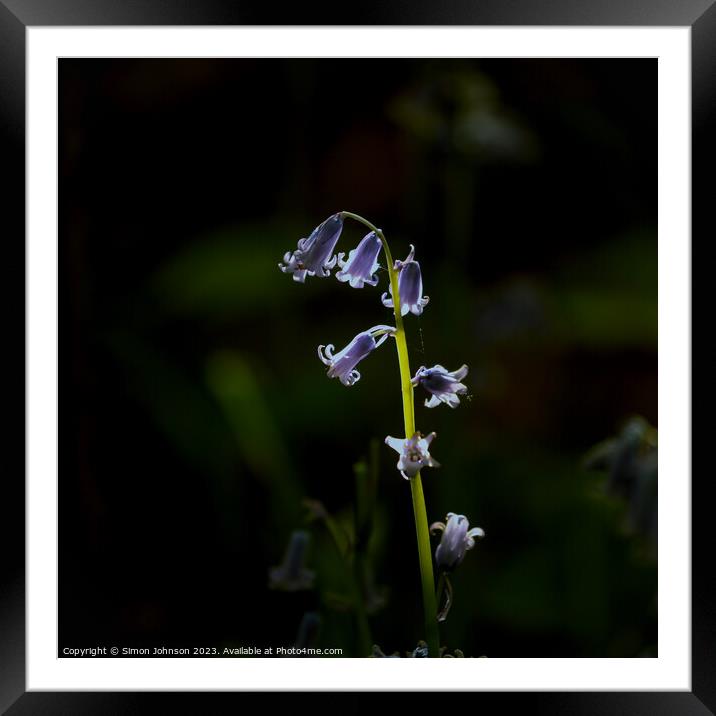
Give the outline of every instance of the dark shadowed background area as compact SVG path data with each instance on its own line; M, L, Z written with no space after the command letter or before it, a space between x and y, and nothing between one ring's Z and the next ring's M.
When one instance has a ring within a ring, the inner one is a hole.
M359 657L375 642L387 653L412 649L424 634L410 489L395 469L396 455L381 440L403 429L397 363L391 341L361 364L362 380L350 389L328 378L316 355L317 344L345 345L358 331L391 319L379 299L387 284L355 290L333 279L309 278L304 286L278 271L277 262L327 216L342 209L357 212L383 228L398 259L415 243L430 301L422 317L406 319L412 366L469 364L469 395L457 409L416 407L419 428L439 433L431 451L444 467L423 473L430 521L458 511L487 532L453 577L455 599L441 642L470 656L656 656L655 465L647 497L624 466L634 416L643 416L651 443L657 426L656 60L61 60L59 64L60 248L60 646L280 646L295 643L305 613L317 615L308 642ZM337 531L350 533L356 499L355 464L377 478L377 498L358 591L348 557L335 546L325 520L310 516L303 499L320 500ZM281 563L291 533L298 528L311 535L306 566L316 573L313 589L290 593L268 589L268 569ZM358 630L356 591L365 593L370 636ZM366 232L347 223L338 250L348 252ZM585 455L599 443L607 453L585 465ZM377 464L360 467L377 439Z

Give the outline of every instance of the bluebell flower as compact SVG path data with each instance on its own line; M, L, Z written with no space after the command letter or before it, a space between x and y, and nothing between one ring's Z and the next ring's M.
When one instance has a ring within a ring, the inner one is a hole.
M292 273L294 280L303 283L306 275L313 276L325 277L330 275L330 270L335 267L338 256L332 255L343 228L343 216L338 212L314 229L310 236L299 240L297 249L293 252L287 252L284 256L283 263L277 264L283 273Z
M295 643L295 647L299 649L308 648L315 644L321 624L321 618L319 613L315 612L305 612L301 620Z
M436 436L434 432L424 437L417 431L411 438L401 439L388 436L385 440L386 444L398 452L400 457L396 466L406 480L414 477L423 467L440 467L439 463L430 456L429 445Z
M413 386L422 385L432 396L424 402L428 408L434 408L442 402L454 409L460 402L458 395L467 394L467 387L461 382L466 376L469 368L465 365L451 372L439 364L430 368L420 367L411 381Z
M332 353L336 347L332 344L318 346L318 357L328 368L327 374L329 378L337 378L346 386L351 386L359 380L362 375L354 368L357 364L386 340L388 336L394 334L396 328L386 325L378 325L356 335L349 344L337 354Z
M297 591L311 589L315 576L314 572L305 567L306 552L310 539L309 533L304 530L294 530L291 535L284 559L282 564L269 570L269 588L287 591Z
M445 572L450 572L461 564L467 551L473 548L475 544L475 538L482 538L485 534L481 528L469 528L469 522L465 516L453 513L447 513L447 524L440 522L433 523L430 527L431 535L441 530L442 534L441 540L435 552L435 557L438 568Z
M422 314L424 308L429 302L429 296L422 296L423 288L421 271L419 263L414 260L415 248L411 245L410 252L404 261L395 261L394 268L399 272L398 281L398 288L400 295L401 315L405 316L409 311L418 316ZM381 299L384 306L394 308L392 293L392 287L389 287L390 297L385 292Z
M375 286L378 282L378 277L376 273L379 267L377 258L382 246L381 242L375 232L371 231L361 241L356 248L349 252L348 261L343 261L343 253L338 254L338 264L342 270L336 273L336 278L342 282L349 282L352 288L362 288L364 284Z

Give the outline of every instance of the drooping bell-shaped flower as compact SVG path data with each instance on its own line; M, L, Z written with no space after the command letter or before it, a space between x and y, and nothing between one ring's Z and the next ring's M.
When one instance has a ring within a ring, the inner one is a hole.
M364 284L375 286L378 282L378 277L376 273L379 267L377 258L382 246L381 242L375 232L371 231L361 241L356 248L349 252L348 261L343 261L343 253L338 254L338 264L342 269L336 273L336 278L342 282L349 282L352 288L362 288Z
M304 614L300 623L295 643L295 647L299 649L311 647L315 642L320 628L321 620L319 613L311 611Z
M308 238L299 239L296 251L285 253L283 262L278 264L282 272L293 274L294 280L303 283L306 275L313 276L325 277L330 275L330 270L335 267L338 256L332 255L341 233L344 221L341 214L337 213L327 219L315 229Z
M454 408L461 402L458 396L467 393L467 387L461 382L466 376L469 368L465 365L451 372L439 364L430 368L420 367L411 381L413 386L422 385L432 396L424 402L428 408L434 408L442 402Z
M400 295L401 315L405 316L409 311L418 316L422 314L424 308L429 302L429 296L422 296L423 288L421 271L419 263L414 260L415 248L411 245L410 252L404 261L395 261L394 268L399 272L398 281L398 288ZM392 287L389 287L390 297L385 292L381 298L383 305L390 308L394 307L392 292Z
M386 444L398 452L400 457L396 466L406 480L415 476L423 467L440 467L439 463L430 456L429 445L436 436L434 432L424 437L417 431L411 438L405 439L396 438L388 436L385 440Z
M362 375L354 368L357 364L386 340L388 336L394 334L396 328L386 325L377 325L355 336L349 344L337 354L332 353L336 347L332 344L318 346L318 357L328 368L327 374L329 378L337 378L346 386L351 386L359 380Z
M269 588L287 591L297 591L310 589L313 584L315 573L305 567L306 554L310 538L309 533L304 530L294 530L291 535L284 559L282 564L269 570Z
M475 538L482 538L485 534L483 530L477 527L470 529L468 519L463 515L448 512L445 523L439 522L433 523L430 527L431 535L441 530L442 534L441 540L435 552L435 558L439 570L449 572L455 569L463 560L467 550L473 549L475 542Z

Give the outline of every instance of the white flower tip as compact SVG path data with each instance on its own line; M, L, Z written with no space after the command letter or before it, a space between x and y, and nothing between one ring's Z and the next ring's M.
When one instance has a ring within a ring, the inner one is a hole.
M467 365L463 364L459 369L455 370L452 374L456 381L461 382L467 375L469 370Z

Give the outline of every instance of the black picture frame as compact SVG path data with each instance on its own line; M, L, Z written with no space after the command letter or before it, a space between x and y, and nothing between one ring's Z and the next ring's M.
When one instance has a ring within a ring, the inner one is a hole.
M512 0L457 0L441 3L419 0L391 3L367 0L356 10L334 4L330 9L299 3L281 10L282 25L399 25L688 26L692 34L692 251L698 236L702 245L716 235L716 221L712 207L715 193L710 175L716 159L716 0L632 0L628 3L611 0ZM155 25L275 25L276 7L255 1L201 0L138 0L122 3L105 0L0 0L0 174L2 178L6 265L23 282L25 215L25 29L30 26ZM522 707L538 713L716 714L716 579L712 565L713 532L711 528L709 490L712 477L709 471L692 471L692 692L655 692L475 693L471 709L483 707L499 699L499 705ZM3 542L0 599L0 710L13 716L27 714L136 713L141 710L171 712L181 705L202 713L218 712L221 694L74 693L26 692L25 685L25 530L23 470L5 471L2 487L3 522L8 531ZM24 375L26 354L18 346L24 344L24 290L6 288L6 325L16 337L10 355L12 376ZM6 430L7 445L24 444L24 419L15 415ZM358 694L349 701L353 711L361 709L368 694ZM19 402L24 396L24 381L10 380ZM699 392L700 403L707 399Z

